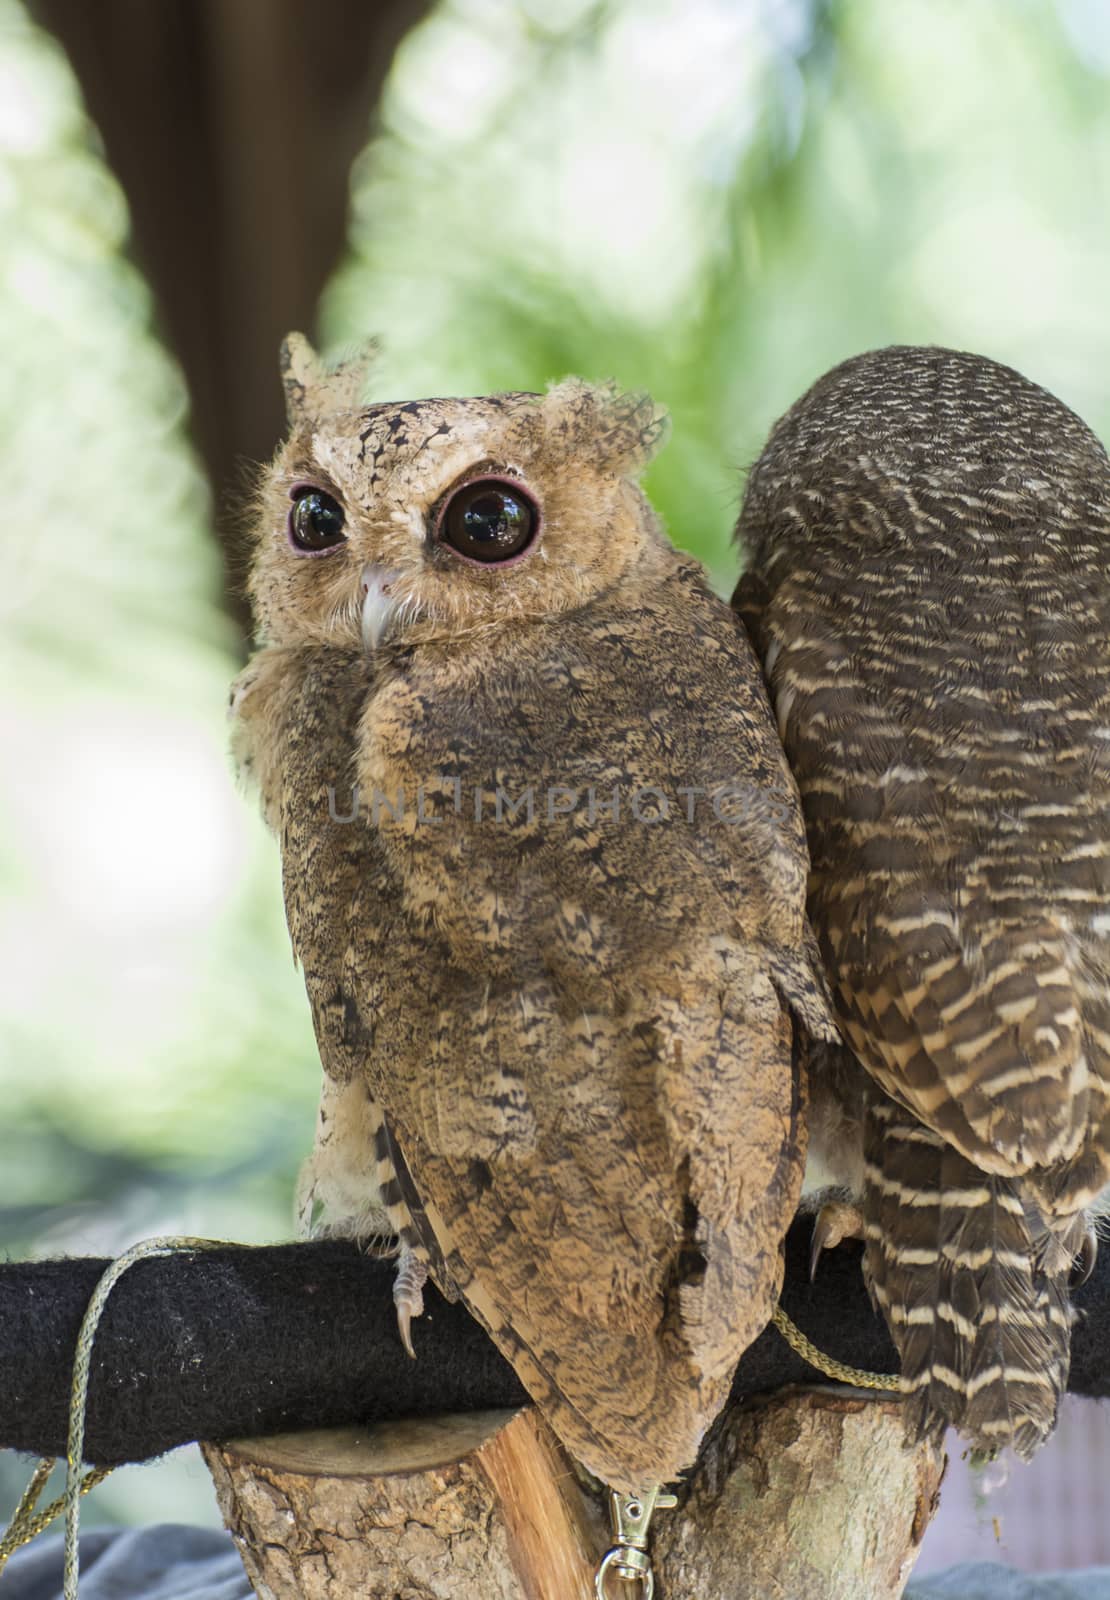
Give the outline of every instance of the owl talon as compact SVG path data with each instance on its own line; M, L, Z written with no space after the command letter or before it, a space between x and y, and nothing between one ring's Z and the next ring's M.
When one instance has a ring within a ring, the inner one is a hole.
M848 1202L832 1201L823 1206L815 1218L810 1251L810 1282L814 1281L821 1254L826 1249L833 1249L846 1239L864 1237L864 1225L862 1213L858 1206Z
M1098 1246L1098 1239L1093 1227L1088 1227L1079 1251L1076 1255L1069 1280L1069 1289L1074 1290L1086 1283L1092 1274L1097 1260Z
M413 1314L411 1308L407 1305L398 1304L396 1308L397 1326L405 1350L409 1357L415 1360L416 1355L411 1336L411 1319Z
M399 1334L406 1352L413 1359L417 1359L411 1336L411 1320L423 1314L424 1306L422 1289L428 1275L427 1265L408 1247L402 1247L393 1292Z

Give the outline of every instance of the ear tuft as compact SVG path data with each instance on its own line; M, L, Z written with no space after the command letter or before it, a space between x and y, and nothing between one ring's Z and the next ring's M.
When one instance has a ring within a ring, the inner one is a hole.
M303 334L293 331L282 342L280 354L280 367L286 398L287 417L291 426L304 419L308 408L308 397L318 386L322 375L319 360L312 346Z
M574 451L592 454L599 465L624 476L636 478L665 442L671 429L667 412L642 391L622 391L615 382L593 385L570 377L551 387L545 402L550 429L573 443Z
M303 334L291 332L282 343L280 365L290 426L315 423L329 413L356 410L362 402L369 373L377 356L377 344L371 341L330 366L323 362Z

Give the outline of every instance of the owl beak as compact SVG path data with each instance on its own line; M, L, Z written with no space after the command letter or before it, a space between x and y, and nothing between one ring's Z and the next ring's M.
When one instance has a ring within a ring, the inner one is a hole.
M375 564L367 564L362 571L360 582L363 596L361 615L361 631L364 648L368 651L376 650L386 635L399 605L391 593L391 587L399 577L399 573Z

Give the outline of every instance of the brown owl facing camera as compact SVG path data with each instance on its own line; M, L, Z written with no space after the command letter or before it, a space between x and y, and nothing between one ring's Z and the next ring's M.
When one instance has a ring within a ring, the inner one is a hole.
M327 374L296 335L284 352L291 431L261 483L251 585L259 647L234 691L235 742L281 845L288 927L308 988L325 1075L318 1139L303 1195L333 1230L392 1237L399 1256L396 1299L405 1342L426 1274L480 1319L575 1456L616 1489L665 1482L692 1461L743 1351L770 1318L781 1278L780 1242L796 1205L805 1157L799 1031L831 1031L804 916L807 856L797 799L747 639L696 563L671 548L635 479L665 435L664 419L648 399L570 380L539 394L362 405L363 362Z

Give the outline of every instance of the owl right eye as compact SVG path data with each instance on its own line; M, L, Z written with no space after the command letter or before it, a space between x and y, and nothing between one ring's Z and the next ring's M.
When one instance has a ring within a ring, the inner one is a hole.
M344 512L337 500L325 491L307 486L301 486L291 491L292 504L288 520L288 531L291 544L302 553L321 554L336 548L346 541Z
M440 542L447 545L469 562L490 566L507 564L527 550L534 542L540 526L539 510L529 493L514 480L490 475L470 480L448 498L437 516L436 534Z

